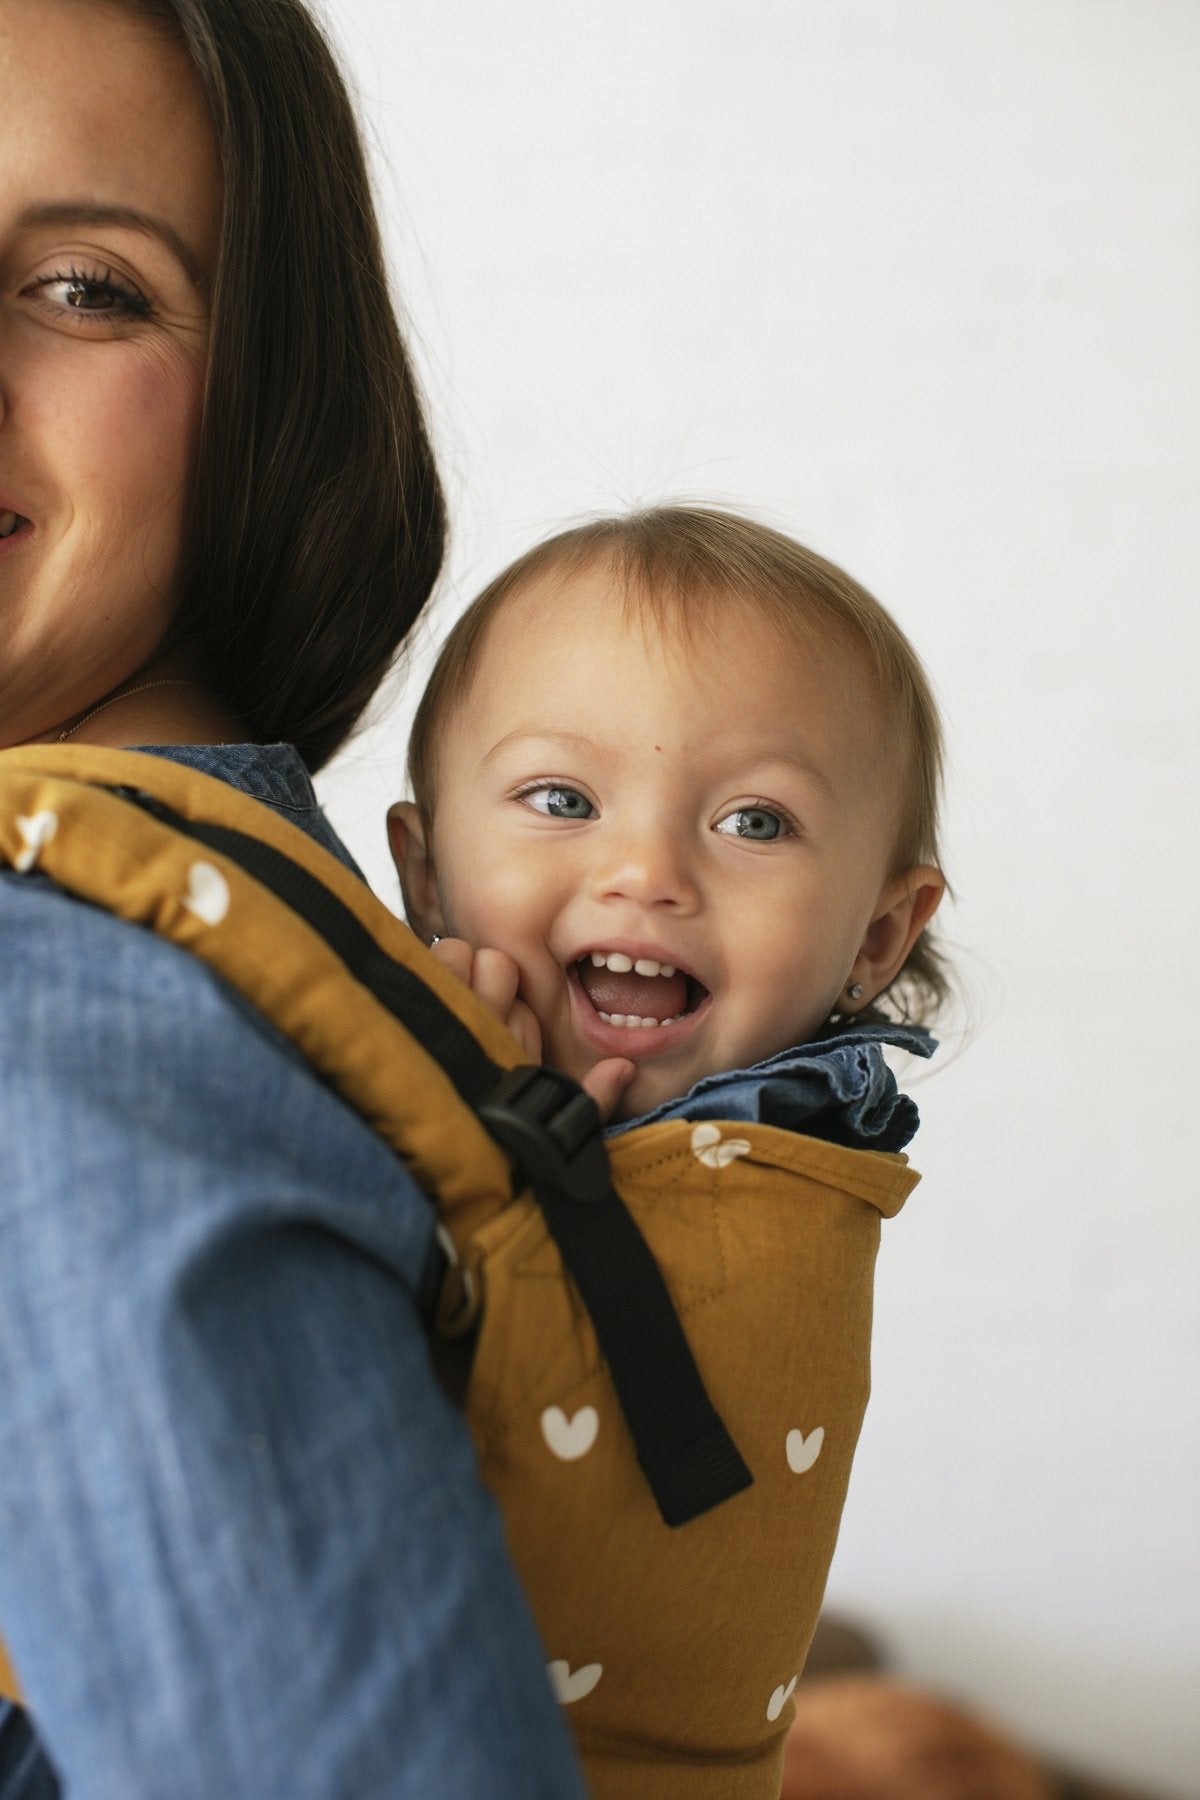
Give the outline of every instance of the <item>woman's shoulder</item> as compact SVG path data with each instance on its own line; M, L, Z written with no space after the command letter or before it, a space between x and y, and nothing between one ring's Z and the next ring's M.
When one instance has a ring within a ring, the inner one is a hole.
M96 1033L115 1025L118 1016L182 1002L195 1005L198 987L213 984L203 964L145 928L65 891L37 870L21 874L0 867L0 964L4 969L4 1004L0 1009L0 1034L23 1021L49 1035L72 1029Z
M239 1217L284 1194L313 1221L327 1221L347 1237L364 1227L349 1216L370 1204L385 1208L394 1261L420 1287L431 1233L429 1204L384 1139L318 1078L298 1049L200 959L154 933L65 894L42 875L0 872L0 965L5 968L4 1003L0 1010L0 1135L10 1151L7 1200L53 1205L66 1193L88 1189L92 1207L120 1209L135 1202L126 1193L130 1169L152 1174L166 1204L168 1188L187 1206Z
M124 1013L139 1007L148 994L161 1006L182 995L194 1002L197 984L213 986L213 978L196 960L157 940L153 931L127 922L59 887L36 867L20 872L0 866L0 958L5 969L5 1007L12 1014L18 991L32 1004L41 992L40 1021L48 1027L53 1009L68 1004L70 995L107 995ZM292 745L216 744L139 746L139 755L160 758L215 778L290 822L357 875L357 868L320 807L307 770ZM99 779L84 771L84 781Z
M73 896L36 871L20 875L0 869L0 963L5 969L4 1004L0 1009L0 1077L9 1081L15 1071L45 1094L58 1087L78 1091L81 1078L126 1086L171 1080L185 1089L195 1077L196 1064L220 1058L233 1067L261 1064L264 1054L301 1062L298 1052L196 958L141 926Z
M343 1216L345 1193L372 1193L388 1200L409 1257L419 1258L429 1234L429 1206L386 1141L321 1079L304 1053L241 992L236 976L183 940L158 934L154 884L120 915L79 896L103 897L104 882L87 876L107 840L91 820L94 854L77 814L64 815L40 846L43 862L26 870L0 869L0 965L5 968L4 1003L0 1010L0 1138L38 1146L22 1164L24 1189L42 1196L71 1191L102 1165L118 1188L122 1167L161 1167L219 1189L237 1206L256 1193L304 1190L312 1216ZM281 809L308 806L320 818L307 775L290 751L286 756L249 756L234 785ZM157 837L172 830L131 807L139 831L129 863L135 883L158 868L176 867ZM275 940L239 912L232 941L271 958ZM117 829L124 799L103 796L105 829ZM214 924L190 893L174 920L189 912L205 927ZM212 775L215 756L203 755L193 765ZM207 867L202 844L190 872ZM243 798L238 815L245 830L247 809ZM357 886L342 871L341 887Z

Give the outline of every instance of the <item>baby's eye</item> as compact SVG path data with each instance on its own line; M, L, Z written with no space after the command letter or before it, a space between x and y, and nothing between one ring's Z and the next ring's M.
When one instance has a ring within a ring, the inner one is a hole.
M725 834L758 841L769 841L788 834L788 825L780 814L765 807L742 807L733 810L716 824L715 829Z
M585 819L593 816L596 810L589 798L578 790L569 787L552 785L527 790L521 797L536 810L552 817L570 819Z

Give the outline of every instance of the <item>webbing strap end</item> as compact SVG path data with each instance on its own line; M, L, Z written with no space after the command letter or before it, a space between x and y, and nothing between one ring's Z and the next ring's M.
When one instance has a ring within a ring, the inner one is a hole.
M702 1437L666 1457L642 1457L640 1462L665 1524L671 1527L681 1526L753 1485L753 1476L719 1417L714 1414L713 1422Z

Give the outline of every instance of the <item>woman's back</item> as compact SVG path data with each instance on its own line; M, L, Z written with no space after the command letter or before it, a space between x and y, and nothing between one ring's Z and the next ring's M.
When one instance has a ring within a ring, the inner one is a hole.
M430 1376L424 1314L434 1256L429 1206L390 1150L314 1076L290 1046L186 953L56 891L35 874L0 875L0 952L8 975L0 1031L0 1133L10 1149L0 1205L0 1515L6 1523L0 1611L10 1648L64 1777L93 1794L573 1793L577 1780L491 1504L477 1484L467 1435ZM274 797L292 820L328 834L293 753L240 747L184 754Z

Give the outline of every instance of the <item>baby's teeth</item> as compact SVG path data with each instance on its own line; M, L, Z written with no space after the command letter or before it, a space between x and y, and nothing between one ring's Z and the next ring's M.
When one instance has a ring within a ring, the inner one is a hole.
M649 976L670 975L674 973L674 969L669 965L663 965L652 959L638 959L634 964L634 971L641 976Z
M598 1017L611 1025L623 1028L649 1028L676 1022L685 1015L677 1015L671 1019L661 1021L655 1018L630 1015L618 1015L599 1011Z
M607 968L610 972L621 973L636 972L639 976L648 977L661 976L670 978L677 972L674 965L662 964L653 959L645 958L634 960L623 953L615 952L607 953L595 950L590 953L591 964L597 968Z

